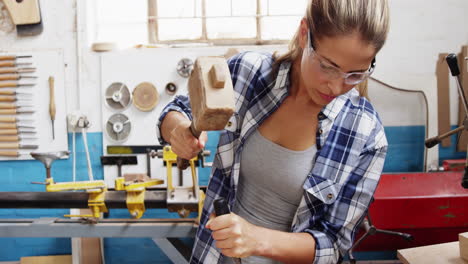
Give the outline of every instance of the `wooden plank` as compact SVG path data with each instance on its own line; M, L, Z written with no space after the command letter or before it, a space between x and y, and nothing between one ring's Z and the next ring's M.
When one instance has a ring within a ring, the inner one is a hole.
M72 264L72 256L70 255L57 255L55 256L44 256L26 257L22 257L20 260L20 264Z
M465 94L468 94L468 68L464 58L468 56L468 46L463 46L462 51L459 57L458 58L458 62L460 69L460 76L462 84ZM462 132L459 140L457 143L457 151L465 151L467 150L468 138L468 133L464 132ZM461 125L466 115L462 101L459 98L458 124Z
M449 94L450 90L449 81L449 69L445 59L448 53L440 53L436 68L437 83L438 97L438 127L439 135L448 132L450 129L450 100ZM443 147L449 147L451 144L451 140L449 136L440 142Z
M459 234L459 242L460 254L461 258L462 258L466 261L468 261L468 232L464 233Z
M397 255L400 260L405 264L422 264L433 263L456 264L468 264L468 261L464 261L460 256L459 245L459 241L453 242L433 245L413 248L398 250Z

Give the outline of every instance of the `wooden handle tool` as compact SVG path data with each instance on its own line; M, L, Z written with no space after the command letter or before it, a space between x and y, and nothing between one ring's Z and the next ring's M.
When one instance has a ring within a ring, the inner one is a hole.
M20 133L18 129L0 129L0 135L18 135Z
M29 68L31 67L25 68L8 67L6 68L0 68L0 74L11 73L28 73L35 72L35 68Z
M223 130L234 112L235 107L233 85L230 76L230 72L228 66L224 57L199 57L195 62L194 67L188 82L188 86L190 101L192 108L193 120L190 128L193 135L198 138L202 131ZM178 168L183 170L187 168L189 164L188 160L178 159L177 164Z
M36 149L39 147L36 145L26 145L20 144L16 142L10 142L8 143L0 143L0 149Z
M22 154L17 151L8 151L0 150L0 156L9 157L18 157Z
M36 140L36 138L27 138L21 137L17 135L0 135L0 142L20 142L22 140Z
M0 67L15 67L21 65L30 65L33 63L17 63L14 61L9 60L7 61L0 61Z
M10 82L6 82L0 83L0 88L13 88L23 86L33 86L36 84L22 84L21 82L21 84L17 81L14 81Z
M10 74L6 75L0 75L0 79L1 81L6 80L18 80L22 78L29 78L33 79L34 78L38 78L35 76L24 75L16 74Z
M18 56L12 55L2 55L4 56L0 56L0 61L5 60L16 60L18 58L30 58L33 56L29 55L22 55Z
M49 112L52 124L52 133L53 141L55 138L54 124L56 113L55 97L54 90L54 77L50 75L49 79L50 97Z
M1 117L0 115L0 122L7 123L15 123L19 121L16 117Z
M28 110L10 109L0 109L0 115L9 115L26 114L31 114L35 112L32 110ZM1 121L0 119L0 122L12 122L10 121Z

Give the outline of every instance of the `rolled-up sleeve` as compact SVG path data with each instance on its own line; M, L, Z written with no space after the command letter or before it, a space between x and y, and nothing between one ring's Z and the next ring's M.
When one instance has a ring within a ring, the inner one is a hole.
M312 235L316 241L315 258L314 263L319 264L330 264L339 262L347 252L352 245L356 234L369 206L379 181L383 167L385 158L387 151L387 142L382 128L382 130L375 133L371 143L372 146L363 151L359 157L358 163L350 174L348 179L343 185L339 195L334 203L326 205L326 209L322 217L311 222L313 224L303 231Z
M172 111L176 111L181 113L185 115L189 120L192 120L192 115L191 108L188 96L182 95L178 95L169 104L165 106L163 110L162 110L158 120L157 125L156 131L158 139L161 145L165 145L169 143L165 141L162 136L161 130L161 126L162 122L168 113Z

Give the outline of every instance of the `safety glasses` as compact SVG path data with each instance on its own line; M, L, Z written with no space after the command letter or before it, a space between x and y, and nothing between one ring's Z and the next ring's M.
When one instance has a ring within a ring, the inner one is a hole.
M315 50L312 43L312 35L309 29L307 44L309 55L313 61L317 62L318 66L317 68L323 76L330 80L334 80L339 78L343 78L345 83L349 85L356 85L365 80L372 74L375 68L376 62L375 57L372 61L370 66L368 70L364 72L353 72L345 73L337 67L329 62L319 54Z

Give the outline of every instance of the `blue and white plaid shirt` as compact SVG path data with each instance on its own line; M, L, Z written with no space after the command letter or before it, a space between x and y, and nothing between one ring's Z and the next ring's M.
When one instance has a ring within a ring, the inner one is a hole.
M387 150L387 143L382 124L373 106L354 89L336 98L321 110L318 116L319 122L316 136L317 152L314 166L303 184L304 191L302 199L294 217L290 232L306 232L312 235L316 242L315 263L337 263L351 246L358 227L368 207L379 180ZM290 63L283 62L275 79L271 76L273 57L269 54L246 52L235 56L228 61L235 92L236 110L229 123L221 134L208 186L200 225L197 232L191 263L217 263L223 257L214 245L210 230L205 228L208 217L213 211L213 201L220 197L226 198L231 207L235 201L236 189L239 176L241 155L246 140L281 104L288 95L290 84L289 77ZM169 111L179 111L192 119L189 101L186 96L177 96L162 112L158 125L159 129L162 120ZM161 143L165 144L164 140L159 137Z

